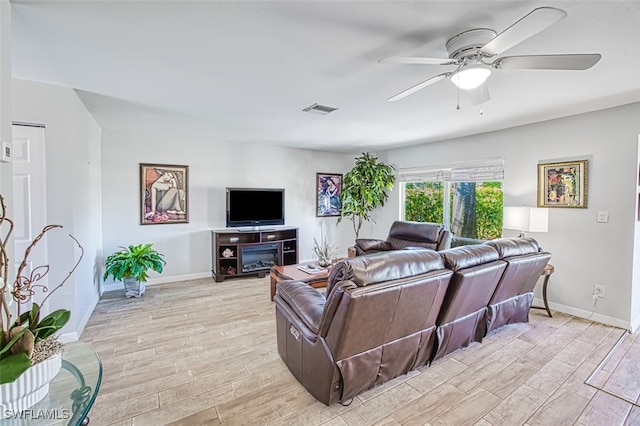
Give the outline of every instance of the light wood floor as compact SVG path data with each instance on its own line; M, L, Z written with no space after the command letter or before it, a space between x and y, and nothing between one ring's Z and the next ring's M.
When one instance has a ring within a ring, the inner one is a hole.
M474 344L425 367L362 394L348 407L337 404L329 408L313 399L295 379L278 356L276 344L274 304L269 300L269 277L228 280L222 283L204 280L149 286L145 295L138 299L124 299L124 292L108 292L102 297L81 338L95 348L103 359L104 375L99 395L90 414L92 425L306 425L545 425L640 425L640 408L584 383L625 331L558 313L549 319L544 311L532 310L530 323L507 326L478 344ZM607 374L606 380L618 380L617 387L638 386L640 367L636 365L630 377Z

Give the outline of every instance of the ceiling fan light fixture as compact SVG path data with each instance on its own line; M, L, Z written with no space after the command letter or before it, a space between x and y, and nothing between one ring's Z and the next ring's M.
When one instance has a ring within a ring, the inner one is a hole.
M459 89L468 90L473 89L483 84L491 74L491 68L478 64L473 64L462 68L462 69L453 73L451 80Z

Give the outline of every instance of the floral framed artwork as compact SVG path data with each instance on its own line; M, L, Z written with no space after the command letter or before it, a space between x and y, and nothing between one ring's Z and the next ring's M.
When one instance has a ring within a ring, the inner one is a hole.
M324 217L339 216L341 207L342 174L320 173L316 173L316 217Z
M538 190L537 203L538 207L556 207L579 208L587 208L588 170L588 160L577 160L573 161L550 163L544 163L538 164Z
M148 164L140 164L141 215L141 225L184 223L188 223L189 219L188 200L188 166L178 165Z

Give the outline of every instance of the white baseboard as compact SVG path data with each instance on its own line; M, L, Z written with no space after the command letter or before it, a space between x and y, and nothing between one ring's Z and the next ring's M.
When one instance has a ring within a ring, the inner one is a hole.
M63 343L67 343L77 341L82 333L94 310L99 300L99 295L96 294L84 316L76 326L76 331L65 333L60 335L59 340Z
M640 315L639 315L632 321L630 330L628 330L632 333L634 333L640 326Z
M580 309L573 307L551 302L549 304L550 309L578 317L609 325L627 330L632 330L632 326L628 321L608 316L585 310ZM534 297L534 304L537 306L543 306L543 300Z
M204 272L200 273L190 274L178 276L164 276L156 278L150 279L146 282L146 285L152 285L168 283L180 281L185 281L201 279L206 278L211 278L212 276L211 272ZM123 290L123 282L105 282L103 285L103 292L119 290Z

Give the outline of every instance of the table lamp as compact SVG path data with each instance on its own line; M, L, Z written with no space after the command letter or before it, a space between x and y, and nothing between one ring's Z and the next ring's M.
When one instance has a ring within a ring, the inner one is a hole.
M548 208L538 208L523 206L519 207L504 207L503 214L503 228L507 229L520 231L519 237L525 237L527 232L548 232Z

